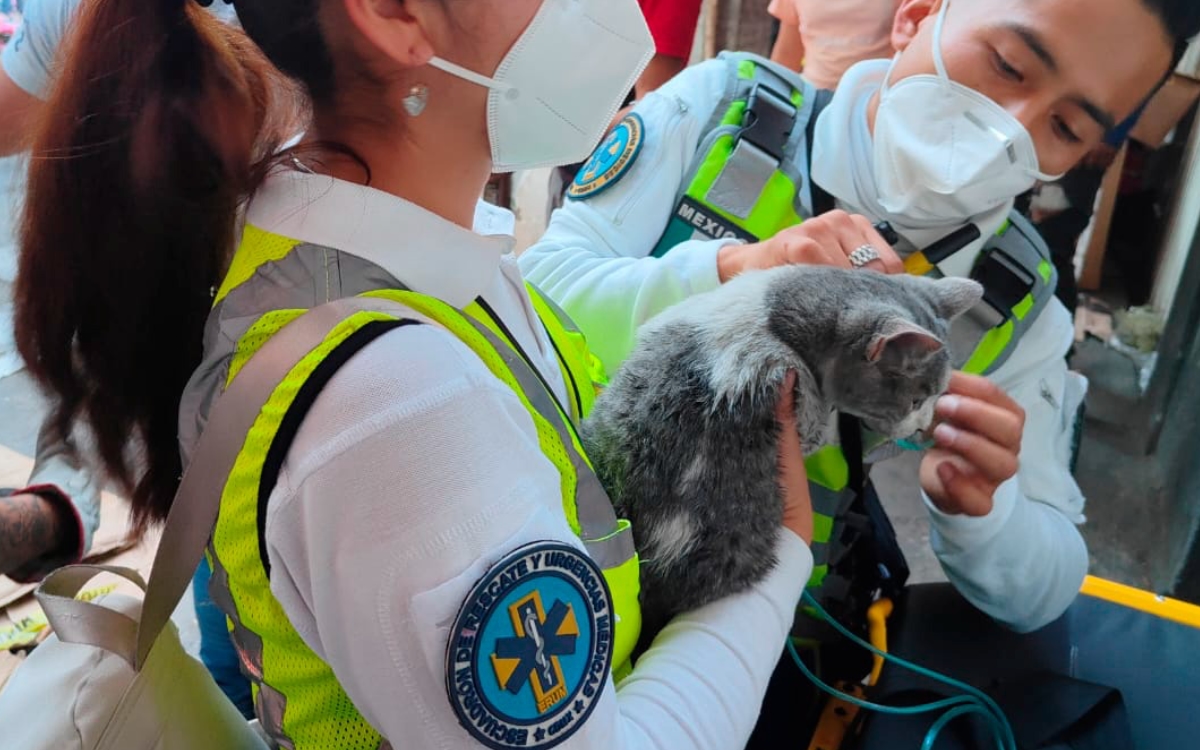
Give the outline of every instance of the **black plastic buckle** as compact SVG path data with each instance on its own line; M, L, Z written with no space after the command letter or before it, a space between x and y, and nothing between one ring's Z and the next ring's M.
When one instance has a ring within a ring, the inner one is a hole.
M777 160L782 161L784 157L784 152L796 123L797 110L789 100L763 84L757 83L753 88L748 99L743 129L739 134L739 139L745 139Z
M984 300L1005 319L1014 318L1014 310L1034 289L1036 280L1032 273L1001 250L993 248L986 253L971 276L984 287Z

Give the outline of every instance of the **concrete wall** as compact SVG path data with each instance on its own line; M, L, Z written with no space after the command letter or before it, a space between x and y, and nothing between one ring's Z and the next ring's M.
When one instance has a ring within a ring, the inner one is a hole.
M1160 523L1167 529L1167 544L1157 567L1161 577L1159 589L1200 602L1200 504L1200 463L1196 459L1200 443L1200 388L1194 387L1200 380L1200 337L1194 335L1174 397L1167 411L1168 415L1160 441L1158 456L1167 478L1165 495L1167 510Z
M1200 123L1192 128L1189 144L1185 152L1183 170L1177 183L1178 192L1164 239L1161 258L1152 295L1152 304L1155 309L1165 313L1170 310L1177 294L1180 278L1192 247L1192 241L1200 224Z
M1158 521L1167 532L1165 548L1155 552L1156 588L1200 603L1200 461L1196 461L1200 444L1200 388L1196 387L1200 380L1200 306L1183 304L1174 313L1180 317L1171 323L1186 333L1180 350L1178 377L1163 409L1164 417L1156 454L1163 478L1165 510ZM1194 231L1176 282L1182 279L1186 295L1195 295L1200 272L1200 234ZM1160 362L1170 362L1175 358L1163 357Z

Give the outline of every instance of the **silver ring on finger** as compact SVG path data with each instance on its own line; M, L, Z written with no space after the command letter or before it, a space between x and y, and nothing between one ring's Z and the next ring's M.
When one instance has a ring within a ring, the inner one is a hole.
M849 254L848 259L851 265L856 268L860 268L864 267L873 261L882 259L877 249L867 243L857 248Z

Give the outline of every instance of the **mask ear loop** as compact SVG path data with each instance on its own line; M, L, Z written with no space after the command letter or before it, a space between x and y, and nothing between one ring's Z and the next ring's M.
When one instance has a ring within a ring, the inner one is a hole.
M950 0L942 0L942 7L937 13L937 19L934 23L934 65L937 69L937 76L945 80L950 80L950 74L946 72L946 60L942 60L942 26L946 25L946 8L950 7Z
M900 58L901 53L897 52L894 56L884 77L880 92L881 99L889 92L892 87L890 79Z
M933 38L933 59L938 76L947 83L951 80L945 67L942 52L942 34L945 21L950 0L944 0L935 23Z
M1056 175L1052 174L1048 174L1040 171L1040 162L1038 170L1031 170L1028 172L1039 181L1045 183L1051 183L1056 182L1066 175L1065 171Z
M945 67L941 49L942 32L949 3L949 0L944 0L935 20L932 55L939 79L944 83L949 83L950 79ZM881 96L887 93L892 87L890 79L902 53L897 52L894 56L882 83Z
M480 74L438 57L429 60L429 65L461 79L491 90L502 92L509 92L516 89L511 85Z

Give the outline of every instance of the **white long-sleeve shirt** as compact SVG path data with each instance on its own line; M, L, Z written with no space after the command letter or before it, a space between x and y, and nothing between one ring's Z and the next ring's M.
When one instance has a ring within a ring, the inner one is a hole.
M544 238L520 256L522 272L570 313L611 373L633 349L638 326L671 305L719 285L716 259L720 248L731 240L689 241L677 246L661 258L650 257L673 212L681 184L728 82L724 61L710 61L689 69L635 107L645 124L642 151L620 181L586 200L569 200L553 216ZM1064 358L1074 331L1065 309L1055 300L1046 308L1007 361L992 376L1027 412L1019 474L997 490L993 512L982 518L945 515L929 504L932 546L950 580L977 608L1018 630L1034 630L1060 616L1077 594L1088 567L1087 549L1075 524L1082 523L1084 499L1068 468L1074 415L1086 389L1081 377L1068 372ZM963 224L967 217L948 217L945 234ZM831 186L826 185L843 206L853 210ZM849 134L850 123L832 130Z
M345 364L322 391L293 442L267 509L266 535L272 590L305 643L327 662L358 709L395 747L472 748L481 746L457 722L446 688L446 649L455 615L482 574L512 551L532 541L558 541L583 549L564 518L559 472L540 450L534 422L514 392L493 376L467 345L434 324L402 327L374 341ZM791 532L780 528L777 569L753 589L675 619L618 689L609 676L594 711L562 748L742 748L750 733L813 562L807 546ZM290 174L273 178L250 206L248 222L261 229L364 257L414 289L461 307L481 295L499 315L563 402L567 391L552 348L527 298L507 237L476 234L381 192L314 175ZM495 210L483 209L476 227L503 225Z

